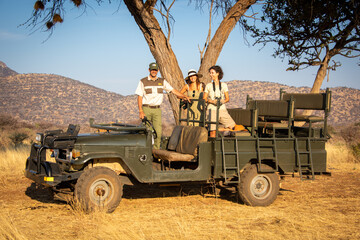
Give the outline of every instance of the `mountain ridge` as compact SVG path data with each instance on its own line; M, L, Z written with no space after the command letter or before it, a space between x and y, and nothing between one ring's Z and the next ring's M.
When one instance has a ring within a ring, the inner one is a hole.
M9 114L16 118L33 123L42 122L50 122L56 124L88 124L88 118L95 118L96 122L108 122L115 121L131 123L138 122L137 98L136 95L131 95L123 96L119 94L101 89L85 83L55 74L38 74L34 73L24 74L18 74L14 70L10 69L2 62L0 64L0 78L0 113L5 114ZM254 99L278 99L280 88L288 92L310 92L310 88L306 87L295 87L277 83L246 80L233 80L228 82L230 101L227 105L228 109L237 107L245 108L246 100L247 94ZM332 89L332 108L329 119L329 124L334 125L341 125L358 122L360 118L360 90L346 87L337 87ZM166 97L161 107L163 111L163 122L175 124L170 105Z

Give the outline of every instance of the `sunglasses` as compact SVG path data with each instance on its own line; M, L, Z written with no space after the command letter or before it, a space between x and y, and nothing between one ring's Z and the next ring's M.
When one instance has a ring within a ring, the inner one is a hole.
M192 97L195 97L195 90L193 90L193 94Z

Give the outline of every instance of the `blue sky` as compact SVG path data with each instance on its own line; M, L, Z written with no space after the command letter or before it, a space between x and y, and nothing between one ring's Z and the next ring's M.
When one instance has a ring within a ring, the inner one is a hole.
M88 7L86 13L70 5L66 10L66 14L63 23L57 25L53 34L46 42L49 33L41 30L35 32L31 29L20 25L30 18L35 0L0 0L0 60L6 63L8 67L20 73L44 73L62 75L110 91L125 95L133 94L140 79L148 74L148 64L154 60L139 28L123 3L118 7L118 2L111 4L105 3L100 7L94 1L88 0L92 8ZM236 26L228 39L218 60L217 64L221 65L225 73L223 81L238 80L269 81L292 86L312 86L317 71L317 67L295 72L286 71L287 65L287 60L276 59L271 56L274 47L269 45L260 51L260 46L247 46L243 38L243 32ZM206 38L208 27L208 15L206 11L197 11L193 5L187 5L187 1L179 1L174 4L172 11L175 21L170 42L177 57L184 76L190 68L198 69L200 64L198 45L202 46ZM342 86L360 89L360 68L357 64L359 59L347 59L340 56L333 59L342 62L342 67L330 73L330 82L324 82L321 88ZM219 24L220 19L215 19L213 29ZM253 41L248 37L249 43Z

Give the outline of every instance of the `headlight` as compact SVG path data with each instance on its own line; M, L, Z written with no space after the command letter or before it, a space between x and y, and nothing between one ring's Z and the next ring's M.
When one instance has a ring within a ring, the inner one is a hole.
M37 133L36 136L36 141L41 142L42 142L43 138L43 134L39 133Z
M73 149L72 152L72 157L75 158L76 158L80 157L80 151L76 149Z

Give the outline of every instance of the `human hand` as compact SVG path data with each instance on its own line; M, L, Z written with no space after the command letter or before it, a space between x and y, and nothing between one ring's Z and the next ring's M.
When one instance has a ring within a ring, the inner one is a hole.
M184 96L183 100L185 100L190 103L191 103L191 99L187 96Z
M140 112L139 110L139 115L140 119L143 119L145 116L144 112L141 110Z

